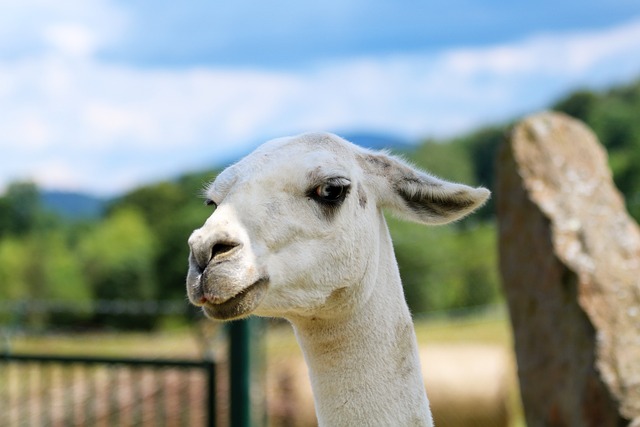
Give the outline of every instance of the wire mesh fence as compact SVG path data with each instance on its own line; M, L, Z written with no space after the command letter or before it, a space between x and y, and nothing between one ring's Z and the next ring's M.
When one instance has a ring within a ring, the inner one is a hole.
M211 349L211 335L199 329L186 301L95 301L87 302L48 300L0 301L0 427L38 426L189 426L216 426L216 404L219 397L215 358ZM164 348L160 324L168 319L184 326L186 338L169 344L171 348ZM107 316L130 321L116 324L96 324L94 319ZM140 330L140 322L153 325L153 329Z
M215 365L212 361L166 360L114 358L96 358L36 355L5 355L0 358L0 425L9 427L20 426L112 426L116 425L137 426L214 426L216 418Z

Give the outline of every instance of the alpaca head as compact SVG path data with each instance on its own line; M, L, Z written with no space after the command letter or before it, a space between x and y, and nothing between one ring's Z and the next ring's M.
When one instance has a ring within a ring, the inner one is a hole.
M314 133L270 141L236 164L223 171L207 189L206 196L214 211L201 228L194 231L189 240L191 250L187 286L190 302L201 307L210 318L235 319L251 314L282 317L301 316L331 316L355 309L371 290L371 278L378 267L381 234L386 232L380 210L386 208L407 219L426 224L442 224L460 219L482 204L488 198L489 190L446 182L414 169L401 161L384 153L362 149L332 134Z

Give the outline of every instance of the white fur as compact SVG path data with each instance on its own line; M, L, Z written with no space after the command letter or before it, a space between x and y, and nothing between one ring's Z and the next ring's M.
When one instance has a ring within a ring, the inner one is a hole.
M427 224L441 224L458 219L480 206L489 196L489 191L446 182L416 170L388 154L362 149L332 134L313 133L270 141L236 164L223 171L207 190L207 197L219 206L201 228L190 236L191 255L187 287L191 302L202 307L210 317L226 320L252 314L287 318L292 323L309 368L319 424L325 426L430 426L432 421L422 378L416 340L410 314L405 301L393 248L382 210L386 208L405 218ZM327 182L350 182L349 192L338 208L328 209L312 196L316 188Z

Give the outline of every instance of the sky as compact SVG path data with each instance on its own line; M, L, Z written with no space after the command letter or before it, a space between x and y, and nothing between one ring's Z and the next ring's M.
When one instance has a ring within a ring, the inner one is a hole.
M544 108L578 88L605 88L640 78L640 3L636 0L541 0L534 2L495 0L450 0L446 2L407 0L328 0L310 3L290 0L217 2L201 0L170 1L132 0L0 1L0 193L11 181L32 180L42 188L85 192L109 198L146 183L224 164L271 138L324 129L339 133L381 132L412 142L461 134L483 125L503 122Z

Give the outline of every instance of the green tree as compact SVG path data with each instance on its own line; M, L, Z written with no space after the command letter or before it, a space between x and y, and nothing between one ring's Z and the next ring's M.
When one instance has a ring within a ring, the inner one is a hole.
M156 249L156 239L139 211L128 208L113 211L107 218L94 229L87 233L80 244L86 274L95 298L101 300L141 301L158 299L159 295L154 264ZM130 327L149 328L153 326L155 318L121 315L97 316L99 322L121 327Z
M45 285L42 296L47 299L83 303L91 301L93 294L85 275L77 251L70 244L66 235L61 231L46 233L43 242L39 239L30 242L32 253L36 251L46 260L43 267L43 277Z
M450 181L472 184L476 181L470 156L470 152L460 144L445 142L439 142L432 140L428 140L417 147L416 151L411 154L410 158L417 166L437 176Z
M6 237L0 240L0 302L7 304L7 308L18 309L15 302L25 299L28 295L27 285L25 279L25 275L28 265L28 257L24 246L21 241L13 237ZM17 313L0 312L0 322L16 322Z
M29 259L26 247L22 241L14 237L10 237L0 240L0 300L5 301L14 301L29 297L28 287L25 280L26 275L25 273L28 267Z
M0 236L7 235L24 235L37 229L43 223L43 212L40 200L39 192L35 184L30 182L16 182L9 185L4 195L0 200Z
M409 223L390 218L389 223L407 300L410 307L414 313L419 313L483 305L493 303L500 299L499 281L497 271L495 226L490 222L468 227L457 227L453 225L432 227Z
M585 122L589 122L595 105L599 102L598 95L592 91L583 89L584 90L579 90L571 94L565 98L557 102L552 108L555 110L563 112Z
M13 237L3 239L0 244L0 300L16 302L21 301L27 303L27 321L31 327L42 327L54 321L52 314L44 310L31 310L47 304L63 301L86 304L91 298L91 293L82 271L82 267L76 255L68 245L64 234L60 231L28 235L20 238ZM77 320L80 316L76 315L66 317L70 320Z
M500 298L501 292L498 270L498 262L497 233L494 221L487 221L467 228L457 230L455 237L455 259L459 264L453 267L460 277L460 281L464 286L456 296L455 304L462 307L478 306L497 302Z

